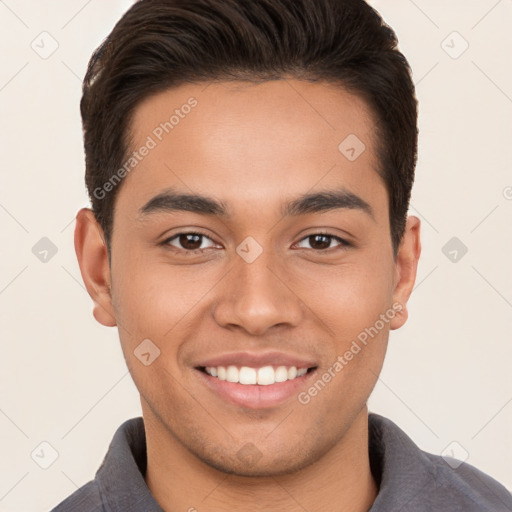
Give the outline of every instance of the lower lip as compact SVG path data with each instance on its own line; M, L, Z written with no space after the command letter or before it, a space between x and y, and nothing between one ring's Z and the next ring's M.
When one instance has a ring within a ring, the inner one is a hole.
M200 370L196 370L207 386L222 398L236 405L252 409L261 409L274 407L280 405L292 396L297 396L301 388L305 387L312 376L315 374L316 370L310 371L304 375L295 379L269 385L246 385L221 380L206 373Z

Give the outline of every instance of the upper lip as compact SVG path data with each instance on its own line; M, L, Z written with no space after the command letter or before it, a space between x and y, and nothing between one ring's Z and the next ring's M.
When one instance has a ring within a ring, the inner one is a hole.
M226 367L231 365L236 366L245 366L255 368L259 368L265 366L285 366L289 367L294 366L297 368L310 368L316 366L315 362L309 359L305 359L299 356L274 351L274 352L257 353L245 352L241 352L231 353L215 356L201 361L196 367L217 367L219 366Z

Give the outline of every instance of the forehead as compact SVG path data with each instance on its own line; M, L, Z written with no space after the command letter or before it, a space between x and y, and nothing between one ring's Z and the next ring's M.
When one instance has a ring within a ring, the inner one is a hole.
M161 124L170 121L172 127L168 134L172 133L174 139L179 140L181 135L190 137L186 124L192 124L197 137L214 140L218 144L220 138L230 137L225 143L242 139L247 143L249 137L257 133L258 137L252 137L251 146L256 146L259 141L266 144L272 134L286 135L300 142L309 142L308 146L313 146L315 142L326 137L335 144L341 135L352 133L369 142L374 126L373 115L365 101L356 95L347 91L340 86L324 82L309 82L293 79L283 79L257 83L237 81L231 82L214 82L187 84L150 96L139 103L135 109L131 129L135 142L141 142ZM183 122L186 118L201 121L200 123ZM229 130L234 127L240 129L235 133ZM196 104L191 109L187 106L192 103Z
M128 195L139 205L157 192L173 186L187 192L218 196L229 202L244 204L268 202L314 190L315 186L323 189L344 187L358 195L377 186L384 190L382 181L377 172L378 163L375 157L374 119L371 111L362 99L333 84L292 80L278 80L260 83L230 82L188 84L159 93L144 100L135 109L130 129L131 151L138 151L145 146L151 147L126 176L122 195Z

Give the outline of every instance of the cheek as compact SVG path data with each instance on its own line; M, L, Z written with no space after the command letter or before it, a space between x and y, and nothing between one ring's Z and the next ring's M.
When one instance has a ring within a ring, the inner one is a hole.
M395 311L392 307L392 293L393 267L392 260L381 259L371 263L360 260L338 266L318 267L316 274L306 273L296 282L302 282L302 289L296 293L307 300L310 307L322 321L332 340L332 344L324 350L325 358L319 371L319 379L327 382L325 394L318 401L318 407L325 408L326 419L330 408L334 403L342 410L356 414L360 404L365 403L380 373L386 350L391 321L395 315ZM312 396L324 389L323 384L319 382L315 389L311 390Z
M205 309L208 295L212 290L213 284L220 280L225 270L204 266L171 266L161 261L155 262L136 260L130 261L126 260L116 267L118 273L113 276L113 303L117 322L126 329L119 328L124 344L136 345L146 338L152 339L162 351L172 345L177 352L180 346L170 342L179 339L179 334L196 327L198 317L205 318L208 313Z
M373 325L392 305L394 268L392 262L381 262L365 263L361 261L353 261L337 265L310 267L304 267L287 276L297 294L322 320L336 339L345 340L350 337L355 337L364 329Z

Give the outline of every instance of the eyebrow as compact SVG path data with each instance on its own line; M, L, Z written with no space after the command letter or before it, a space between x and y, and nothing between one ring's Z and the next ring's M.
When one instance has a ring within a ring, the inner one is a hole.
M180 211L187 211L203 215L218 216L226 219L232 216L226 203L211 197L193 194L182 193L170 188L153 197L139 210L139 218L141 219L153 213ZM296 216L340 209L360 210L375 219L371 206L361 198L348 190L342 188L335 190L328 190L305 194L285 204L281 210L282 216Z

